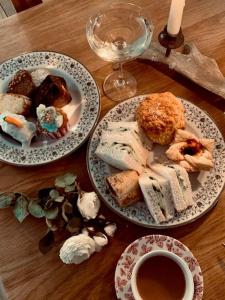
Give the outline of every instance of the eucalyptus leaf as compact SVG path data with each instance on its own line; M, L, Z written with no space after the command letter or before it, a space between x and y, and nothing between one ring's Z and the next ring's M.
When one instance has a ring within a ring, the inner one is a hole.
M53 199L55 200L55 199L59 197L59 192L57 190L53 189L49 192L49 196Z
M39 241L39 249L42 254L46 254L49 250L50 251L54 244L54 234L51 230L49 231L48 231L46 235Z
M52 189L53 188L44 188L38 191L38 198L41 198L39 199L44 200L49 197L49 194Z
M54 199L55 202L59 202L59 203L63 202L64 198L64 196L60 196Z
M61 188L65 188L66 184L64 180L64 176L60 176L56 178L55 181L55 186Z
M15 205L13 209L13 212L15 216L20 223L22 223L25 218L29 215L28 208L28 202L27 198L22 195L21 196L17 198Z
M71 185L67 185L65 188L65 192L71 192L75 191L75 183Z
M76 177L77 176L75 176L71 173L66 173L64 176L64 181L67 187L68 186L69 186L75 183Z
M10 206L15 197L14 193L1 193L0 196L0 208L6 208Z
M41 218L45 216L45 212L42 208L38 203L37 201L33 200L31 200L30 202L29 200L28 209L31 215L37 218Z
M82 222L81 218L77 217L73 217L73 218L69 220L66 228L69 232L74 233L76 233L80 232L80 231L82 227Z
M51 231L54 231L58 230L57 220L50 220L46 218L46 223L48 227Z
M45 216L46 218L51 220L55 219L58 215L59 210L57 206L55 207L53 207L47 210L45 210Z

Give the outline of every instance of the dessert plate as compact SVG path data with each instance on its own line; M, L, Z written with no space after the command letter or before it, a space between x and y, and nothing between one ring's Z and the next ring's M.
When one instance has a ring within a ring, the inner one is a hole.
M177 213L174 218L169 221L160 224L156 224L150 214L145 203L140 201L133 205L123 208L119 207L107 188L105 181L106 176L119 171L111 167L95 155L95 151L99 143L101 132L107 128L108 121L133 121L136 109L138 105L147 95L142 95L127 100L119 104L109 111L97 126L89 142L87 154L87 162L89 174L96 191L109 207L121 216L136 224L151 228L168 228L180 226L192 222L210 210L217 202L218 197L224 186L225 174L225 144L222 135L214 122L207 114L198 107L182 98L181 100L185 108L186 128L195 134L199 137L213 138L215 140L214 161L214 168L209 172L203 171L199 173L195 173L189 174L193 192L193 197L195 201L195 205L187 209L181 213ZM153 149L153 157L155 158L166 159L164 152L168 148L156 144Z
M18 70L25 69L29 71L41 68L45 68L49 70L52 75L61 76L66 80L68 89L72 97L72 101L67 105L62 108L67 114L70 128L68 133L63 137L56 140L54 139L38 137L32 142L30 147L22 149L21 145L6 135L0 134L0 160L12 164L22 166L30 166L46 164L61 158L67 155L81 146L88 137L91 131L94 127L98 119L100 111L100 95L96 84L93 78L86 68L80 63L74 59L63 54L52 52L32 52L23 54L8 60L0 65L0 93L6 92L8 84L12 77Z
M138 259L143 255L149 252L156 250L164 250L169 251L177 255L183 259L188 266L192 274L194 283L194 295L193 300L201 300L203 296L203 278L200 267L196 259L188 248L183 244L179 241L171 237L162 235L148 235L140 238L131 243L125 250L122 254L117 264L115 272L115 287L117 298L121 300L134 300L131 289L130 281L133 268Z

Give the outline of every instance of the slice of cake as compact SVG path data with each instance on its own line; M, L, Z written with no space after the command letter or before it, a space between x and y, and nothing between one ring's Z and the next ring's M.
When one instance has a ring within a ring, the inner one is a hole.
M19 70L13 77L8 86L7 93L12 93L26 96L30 97L35 88L31 75L27 70Z
M25 116L29 114L31 109L31 102L29 98L25 96L21 95L13 94L10 93L6 94L0 93L0 113L4 113L7 112L15 114L23 115Z

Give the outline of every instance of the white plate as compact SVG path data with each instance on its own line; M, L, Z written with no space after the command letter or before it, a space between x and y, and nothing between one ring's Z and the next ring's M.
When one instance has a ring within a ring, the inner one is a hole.
M105 183L105 177L118 170L112 168L95 155L95 151L99 143L101 132L107 128L108 121L130 121L134 120L134 115L138 104L147 96L141 95L127 100L119 104L109 111L96 128L90 140L87 155L87 163L90 177L97 192L109 207L121 216L136 224L151 228L168 228L175 227L189 223L200 217L212 208L216 203L218 197L224 186L225 174L225 146L223 138L218 128L211 118L203 111L198 107L188 101L181 99L185 109L185 114L187 129L194 133L199 137L215 138L214 163L214 168L209 172L203 171L199 173L190 174L190 177L195 205L181 213L177 213L173 219L167 222L160 224L155 223L144 202L140 202L125 208L119 207L111 195ZM153 148L154 157L163 156L166 148L158 145Z
M162 235L150 235L148 236L142 237L136 240L129 245L122 254L117 264L115 272L115 286L117 298L123 300L134 300L131 289L130 281L133 268L138 259L143 255L149 252L156 250L166 250L171 252L177 255L182 258L189 268L192 274L194 283L194 296L193 300L201 300L203 296L203 278L201 270L198 262L189 249L183 244L179 241L171 237Z
M6 92L8 84L12 77L18 70L25 69L29 71L41 68L45 68L49 70L51 74L63 77L67 83L68 89L72 97L72 101L62 109L68 114L70 128L69 132L62 138L56 140L44 137L39 137L33 142L29 148L22 148L20 144L4 134L0 134L0 160L12 164L26 166L39 165L49 163L65 156L78 148L88 137L91 131L95 125L99 116L100 110L100 95L96 84L93 78L85 67L76 60L65 55L53 52L32 52L23 54L8 60L0 65L0 92Z

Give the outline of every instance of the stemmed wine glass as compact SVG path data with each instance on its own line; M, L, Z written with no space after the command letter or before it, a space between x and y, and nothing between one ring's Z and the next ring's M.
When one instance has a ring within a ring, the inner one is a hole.
M123 69L123 63L139 56L149 47L151 41L153 29L152 24L143 17L142 10L139 6L129 3L113 4L105 10L89 18L86 28L87 39L92 50L105 61L109 61L114 63L118 63L119 69L108 75L105 80L103 85L103 89L106 95L111 99L115 101L120 101L135 95L137 84L136 79L129 73Z

